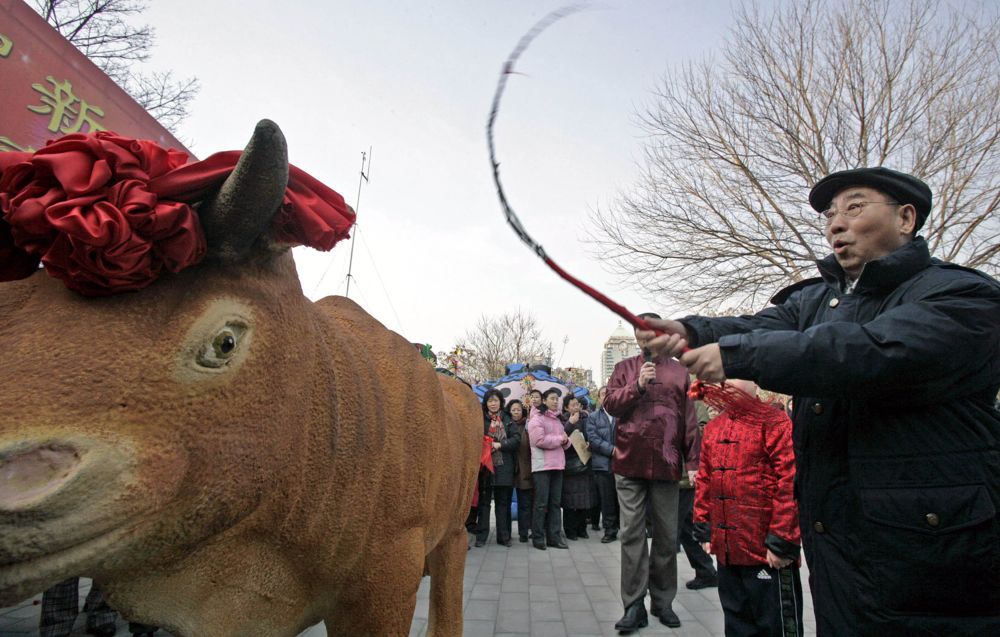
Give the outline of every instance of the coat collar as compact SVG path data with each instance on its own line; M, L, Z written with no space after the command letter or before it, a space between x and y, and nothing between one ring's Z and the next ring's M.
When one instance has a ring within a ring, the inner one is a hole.
M865 266L854 288L855 294L875 290L891 290L932 264L926 240L922 237L918 236L892 253L869 262ZM838 290L844 289L845 273L833 254L815 262L824 281L830 286Z

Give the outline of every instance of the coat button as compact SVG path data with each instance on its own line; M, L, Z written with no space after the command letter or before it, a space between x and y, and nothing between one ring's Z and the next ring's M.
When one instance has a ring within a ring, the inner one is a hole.
M837 298L832 298L829 302L829 307L834 308L836 308L839 304L839 299Z
M940 522L939 516L934 513L928 513L925 517L927 524L933 527L937 527Z
M825 527L823 523L819 521L816 521L813 526L816 533L820 534L825 533Z
M815 414L819 415L823 413L823 405L818 402L813 404L811 408L814 414Z

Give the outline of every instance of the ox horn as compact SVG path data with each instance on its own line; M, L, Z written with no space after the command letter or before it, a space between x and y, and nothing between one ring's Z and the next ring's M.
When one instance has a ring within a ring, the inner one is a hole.
M246 256L260 238L268 233L273 218L282 202L288 179L287 145L281 130L274 122L265 119L258 123L234 170L227 178L215 196L200 207L199 217L207 239L209 256L224 262L235 262Z

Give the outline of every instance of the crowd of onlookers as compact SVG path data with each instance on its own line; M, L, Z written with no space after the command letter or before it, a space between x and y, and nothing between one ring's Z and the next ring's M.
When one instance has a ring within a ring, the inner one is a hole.
M620 542L623 617L615 626L624 635L648 625L650 613L670 628L682 623L671 606L677 591L677 554L683 549L696 575L685 586L696 589L718 586L730 635L802 635L801 585L798 577L799 535L792 485L794 470L790 421L783 405L761 403L765 421L748 419L737 413L715 413L687 395L691 380L681 364L640 355L619 363L606 386L598 389L596 402L555 389L530 391L520 399L506 401L500 390L489 389L482 398L484 444L490 459L480 469L475 505L466 523L479 548L490 538L491 510L495 505L496 542L507 547L513 545L513 501L515 490L518 539L540 550L568 548L568 543L602 530L601 543ZM739 385L749 400L757 401L757 388L751 382ZM644 604L647 592L651 598L649 612Z

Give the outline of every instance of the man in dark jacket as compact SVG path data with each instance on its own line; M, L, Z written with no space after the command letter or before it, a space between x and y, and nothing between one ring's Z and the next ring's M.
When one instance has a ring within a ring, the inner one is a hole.
M612 470L615 476L620 508L621 574L621 592L625 613L615 627L624 635L648 624L644 601L647 588L650 594L652 614L669 627L680 627L680 620L671 607L677 590L677 538L678 482L686 470L696 471L699 459L697 441L698 426L694 401L688 399L688 374L683 366L667 357L647 361L640 355L618 362L609 380L604 406L609 414L617 418ZM652 523L653 539L649 550L645 531L648 512ZM659 317L654 314L643 314L642 317Z
M797 462L796 492L819 636L907 635L999 635L1000 626L1000 415L991 407L1000 382L1000 284L984 274L931 258L925 239L915 235L931 211L931 190L917 178L880 167L837 172L819 181L810 193L810 204L826 218L825 236L834 253L817 263L822 277L799 282L774 296L774 305L752 316L733 318L686 317L680 321L654 321L667 334L638 333L643 343L661 355L680 355L687 343L693 348L679 359L702 379L714 383L729 377L754 380L762 387L794 396L794 445Z

